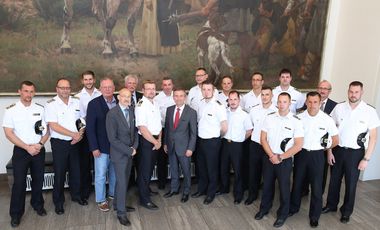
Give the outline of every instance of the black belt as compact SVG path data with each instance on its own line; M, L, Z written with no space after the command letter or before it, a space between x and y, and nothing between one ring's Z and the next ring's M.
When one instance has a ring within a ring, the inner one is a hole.
M302 148L302 150L309 152L317 152L324 151L324 149L314 150L306 149Z

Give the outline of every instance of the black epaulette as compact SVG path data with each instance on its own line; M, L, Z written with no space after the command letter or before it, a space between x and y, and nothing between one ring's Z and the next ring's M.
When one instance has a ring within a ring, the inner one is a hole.
M12 104L6 107L6 109L9 109L15 106L17 104L15 103Z
M377 109L373 106L369 104L366 104L369 106L375 109L375 110Z
M144 101L140 99L137 103L138 104L136 105L140 107L142 104L143 102Z
M49 100L48 99L47 103L50 103L56 100L53 98Z
M44 107L44 106L38 103L34 103L39 106Z
M301 120L297 115L293 115L293 117L299 120Z
M222 105L222 103L218 100L215 101L220 105Z
M345 103L347 101L341 101L343 102L339 102L338 104Z
M80 98L76 96L72 96L71 98L80 100Z
M270 113L266 114L268 115L272 115L276 113L277 112L272 112Z
M251 107L252 108L253 108L260 105L261 104L257 104Z

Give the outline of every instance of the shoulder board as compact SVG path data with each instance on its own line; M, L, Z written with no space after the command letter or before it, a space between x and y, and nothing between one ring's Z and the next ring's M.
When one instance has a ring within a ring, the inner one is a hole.
M375 109L377 109L375 107L369 104L366 104L369 106Z
M339 102L338 104L345 103L347 101L341 101L343 102Z
M144 101L140 99L137 104L137 106L141 106L143 102Z
M301 120L297 115L293 115L293 117L299 120Z
M257 104L251 107L252 108L253 108L260 105L261 104Z
M48 99L47 103L50 103L56 100L53 98L49 100Z
M220 105L222 105L222 103L218 100L215 101Z
M6 107L6 109L9 109L15 106L17 104L15 103L12 104Z
M79 101L80 98L76 96L72 96L73 99L78 99Z
M272 112L270 113L266 114L268 115L272 115L276 113L277 112Z
M44 106L38 103L34 103L39 106L44 107Z

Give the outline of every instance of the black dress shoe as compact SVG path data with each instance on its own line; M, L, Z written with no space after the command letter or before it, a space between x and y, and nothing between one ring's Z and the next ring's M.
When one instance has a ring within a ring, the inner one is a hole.
M261 220L264 216L268 214L268 212L264 212L260 211L255 215L255 219L257 220Z
M37 215L42 216L46 216L47 214L46 209L45 211L44 207L41 208L37 210L35 210L37 214Z
M203 203L206 205L207 205L213 202L214 198L209 196L207 196Z
M194 193L190 196L193 198L197 198L206 194L198 192L197 192Z
M253 203L257 198L258 197L253 197L249 196L245 201L244 203L245 205L249 205Z
M182 199L181 197L181 202L184 203L188 201L189 197L189 195L187 194L183 194Z
M121 225L130 226L131 224L131 223L127 217L126 215L121 215L123 216L117 216L118 219Z
M173 195L177 195L180 193L178 192L174 192L170 191L164 194L165 199L166 198L169 198L173 196Z
M346 216L342 215L340 219L340 222L343 223L348 223L350 221L350 217L348 216Z
M135 210L135 208L130 206L126 206L126 212L134 212Z
M88 204L87 200L79 198L75 198L77 199L72 199L72 201L77 203L82 206L88 205Z
M313 228L319 227L317 226L319 225L318 220L316 220L310 219L310 226Z
M11 220L11 225L12 227L16 227L19 226L20 222L20 218L18 217L12 217Z
M60 215L64 214L64 210L63 206L56 206L55 209L56 214Z
M241 203L242 199L241 198L237 198L234 200L234 204L237 205Z
M282 224L284 224L286 219L280 218L276 219L276 220L273 225L275 228L279 228L280 227L284 225Z
M322 209L321 213L324 214L331 212L335 212L338 210L336 209L332 209L327 206L326 206L323 208Z
M158 206L151 202L147 202L149 203L141 204L141 205L146 208L150 210L158 210L159 209Z
M214 194L217 196L221 195L226 194L229 192L227 191L220 191L222 190L218 191Z

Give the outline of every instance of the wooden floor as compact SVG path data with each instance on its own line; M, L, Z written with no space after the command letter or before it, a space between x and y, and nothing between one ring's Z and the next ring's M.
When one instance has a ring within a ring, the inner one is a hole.
M167 199L162 197L165 191L159 190L160 194L151 199L161 208L157 211L150 211L138 205L136 188L132 188L129 192L128 204L138 208L135 212L128 214L133 226L129 229L162 230L213 229L217 230L232 229L240 230L249 229L273 229L272 225L275 220L275 213L278 206L278 191L276 195L274 206L269 214L260 221L255 220L254 216L258 210L260 201L255 201L251 206L233 204L233 198L231 194L218 196L211 205L203 205L203 198L191 199L183 205L180 201L180 195ZM30 197L28 193L26 204L26 210L18 229L38 230L49 229L128 229L128 228L119 224L114 211L104 213L98 210L94 200L94 194L90 197L89 205L83 207L71 202L68 192L66 192L65 214L60 216L55 214L52 200L51 191L44 193L45 205L48 215L42 218L34 212L29 203ZM380 229L380 180L358 183L355 210L348 225L339 222L340 213L331 213L322 215L319 222L319 229L332 229L357 230ZM7 183L3 180L0 184L0 230L11 229L9 211L10 193ZM304 197L300 212L294 216L289 218L281 229L310 229L308 218L309 197ZM156 189L155 183L151 187ZM197 186L192 186L194 191Z

